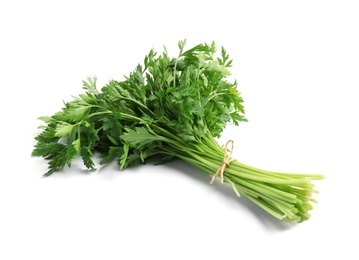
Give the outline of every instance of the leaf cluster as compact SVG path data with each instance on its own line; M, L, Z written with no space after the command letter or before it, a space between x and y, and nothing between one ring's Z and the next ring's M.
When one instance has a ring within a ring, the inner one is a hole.
M96 84L96 78L89 78L83 82L85 93L75 97L69 102L65 102L63 107L60 111L49 117L39 117L46 124L40 127L44 130L35 138L37 142L31 155L43 157L49 161L49 169L45 176L69 166L75 157L80 156L85 166L90 169L95 169L93 155L98 152L101 156L101 163L107 163L115 158L122 169L136 163L144 163L146 159L155 155L160 155L161 160L165 161L175 156L180 156L188 151L200 149L198 144L208 135L219 137L227 123L231 121L235 124L246 120L244 116L243 100L237 89L237 82L228 81L229 72L232 62L223 46L218 56L215 43L198 45L185 51L185 40L179 42L179 53L177 57L170 57L165 49L159 56L153 49L146 55L142 64L138 65L130 74L121 81L112 80L98 91Z

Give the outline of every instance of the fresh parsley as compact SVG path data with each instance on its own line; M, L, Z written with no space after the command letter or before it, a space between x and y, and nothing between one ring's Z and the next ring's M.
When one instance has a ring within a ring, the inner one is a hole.
M225 152L216 140L221 134L227 123L231 121L237 126L239 122L246 121L242 98L237 89L237 81L232 82L227 79L230 74L229 69L232 63L225 49L221 47L220 54L216 56L217 49L215 43L198 45L185 51L185 41L179 41L179 56L175 58L169 57L166 48L160 56L152 49L144 59L143 64L139 64L130 75L121 81L112 80L99 91L96 85L96 78L89 78L83 82L85 93L75 97L72 101L65 104L62 110L49 117L39 117L45 124L41 133L35 138L37 142L31 156L47 158L49 167L44 176L48 176L63 169L66 165L70 166L74 158L80 156L88 169L96 169L93 159L94 153L101 154L101 165L116 159L121 170L138 163L143 163L149 158L159 158L161 162L165 162L176 156L213 177L219 168L224 169L222 180L230 185L238 196L242 194L277 218L292 222L299 222L310 218L308 211L312 209L312 193L316 191L311 181L322 179L323 175L292 174L267 171L251 167L234 160L223 162Z

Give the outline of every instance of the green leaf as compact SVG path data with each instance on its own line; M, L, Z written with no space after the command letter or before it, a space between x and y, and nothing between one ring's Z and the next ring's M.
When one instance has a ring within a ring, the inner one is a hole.
M178 46L180 50L180 54L182 54L185 46L186 44L186 39L183 40L178 42Z
M105 130L105 131L110 129L114 127L114 120L112 118L108 117L105 117L101 120L103 120L103 130Z
M52 117L46 116L42 116L38 118L40 120L46 123L49 123L53 121Z
M52 155L56 154L60 151L64 150L64 149L66 146L60 143L56 142L39 142L35 145L35 149L33 150L31 155L35 157L52 157Z
M75 149L77 153L79 153L81 149L81 145L80 138L76 139L76 140L72 142L72 144Z
M72 131L74 127L74 125L63 122L63 123L58 124L56 127L54 136L59 137L64 137L69 135Z
M133 130L131 129L127 129L127 133L126 131L121 137L124 142L131 145L132 146L136 146L140 147L152 142L156 141L160 141L163 139L160 137L150 133L145 127L137 127Z
M125 168L126 166L126 164L128 156L129 150L129 146L128 144L124 144L123 148L123 152L119 159L119 163L120 167L121 170Z
M72 103L66 112L65 120L76 122L78 122L82 119L84 118L86 112L88 112L90 108L88 105L73 104Z
M115 138L110 135L107 135L107 138L115 145L119 145L119 143Z
M68 146L67 145L66 155L65 153L66 164L69 166L67 167L71 167L71 164L74 158L75 159L77 157L78 153L74 146L72 144Z
M105 164L110 162L116 158L120 158L124 151L123 147L115 146L111 146L106 153L102 155L102 160L100 162L101 165Z
M230 115L232 120L235 125L238 125L239 122L247 122L247 119L243 116L239 114L236 112L232 112Z
M95 95L99 94L99 93L96 88L96 84L97 78L95 77L92 78L88 77L87 79L87 83L86 81L83 81L83 86L84 86L83 88L90 92L90 93Z
M81 157L85 166L87 167L87 169L95 170L95 165L92 158L93 156L91 149L88 147L82 147L81 152Z

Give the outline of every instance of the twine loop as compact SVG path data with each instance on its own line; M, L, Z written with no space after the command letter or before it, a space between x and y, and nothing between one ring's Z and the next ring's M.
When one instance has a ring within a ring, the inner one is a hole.
M234 141L232 140L228 140L224 147L224 156L223 160L222 165L213 176L211 182L210 180L210 184L214 184L213 183L215 179L218 175L220 172L221 176L221 183L225 182L224 181L224 172L226 168L230 163L231 162L235 160L231 158L234 147ZM231 148L229 154L227 152L229 143L231 143Z

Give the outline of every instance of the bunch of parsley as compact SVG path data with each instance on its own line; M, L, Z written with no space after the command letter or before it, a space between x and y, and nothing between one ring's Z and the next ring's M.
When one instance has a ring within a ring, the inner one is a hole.
M237 89L237 81L231 82L225 79L231 74L228 69L232 62L223 47L217 58L215 43L198 45L184 52L185 41L180 41L178 45L180 50L178 57L174 58L169 57L166 48L161 55L157 55L152 49L145 58L143 66L139 64L132 73L122 81L112 80L99 91L96 87L96 77L83 82L86 92L75 97L73 101L66 103L62 110L49 117L39 117L45 124L41 133L35 138L37 142L31 155L43 157L48 160L49 170L43 175L48 176L55 172L63 169L66 165L70 166L75 157L80 156L88 169L96 169L92 156L96 153L101 155L101 165L117 159L120 169L139 163L143 163L149 158L157 158L163 163L174 157L179 158L211 175L216 177L219 170L223 170L222 180L230 185L238 196L244 195L275 217L292 222L299 222L310 218L308 211L312 209L311 202L316 202L311 196L315 190L311 180L323 179L321 175L277 173L251 167L231 159L223 163L223 158L226 153L216 140L228 122L238 123L246 120L244 116L243 100Z

